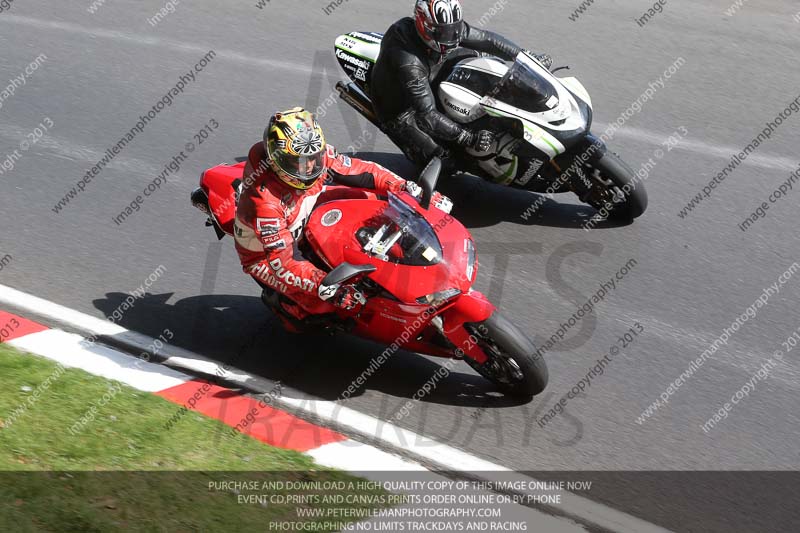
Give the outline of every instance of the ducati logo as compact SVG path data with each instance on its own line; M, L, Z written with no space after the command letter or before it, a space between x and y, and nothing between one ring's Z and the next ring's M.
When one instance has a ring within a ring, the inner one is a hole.
M342 216L342 211L338 209L332 209L323 215L321 220L321 224L326 227L330 227L336 224L341 220Z

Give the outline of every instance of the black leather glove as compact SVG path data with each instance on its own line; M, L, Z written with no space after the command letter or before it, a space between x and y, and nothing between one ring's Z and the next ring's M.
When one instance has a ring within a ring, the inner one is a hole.
M549 54L535 54L529 51L525 51L537 59L541 63L549 70L552 66L553 60Z
M492 146L495 139L495 135L492 131L486 130L480 130L476 132L465 131L459 139L459 143L465 146L467 146L479 152L487 152Z

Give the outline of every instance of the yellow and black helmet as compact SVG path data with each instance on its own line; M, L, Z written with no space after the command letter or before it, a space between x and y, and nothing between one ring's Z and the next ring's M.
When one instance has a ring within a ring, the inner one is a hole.
M272 117L264 133L264 144L271 169L286 184L297 189L309 189L325 172L325 159L326 145L323 132L312 113L299 106L289 110L277 113Z

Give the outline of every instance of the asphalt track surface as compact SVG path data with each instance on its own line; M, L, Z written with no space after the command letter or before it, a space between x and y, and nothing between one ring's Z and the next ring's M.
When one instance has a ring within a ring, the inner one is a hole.
M685 62L620 129L609 144L636 169L661 149L665 151L646 181L651 207L635 224L584 231L580 225L594 212L568 196L558 196L527 221L520 217L536 196L459 177L441 187L457 204L454 213L473 231L481 266L477 286L541 344L631 258L637 262L623 280L546 355L551 374L548 390L526 405L507 400L463 364L397 424L516 470L536 471L607 472L586 496L676 531L787 531L797 522L796 478L777 475L698 474L694 471L797 471L800 346L776 361L773 355L799 326L799 271L651 416L639 425L637 417L800 256L797 220L798 184L746 233L736 227L798 168L799 116L792 115L685 219L678 212L800 93L800 24L792 18L798 7L778 0L745 5L730 18L728 0L698 3L672 0L642 28L635 21L648 6L626 0L593 3L575 23L568 18L580 2L509 2L487 25L532 50L549 52L585 84L593 98L597 134L624 111L680 57ZM110 1L91 14L88 1L14 1L0 15L0 91L42 53L47 58L0 107L0 163L20 150L0 176L0 260L0 282L98 317L107 317L162 264L165 272L118 323L156 337L170 328L178 345L284 383L311 396L334 400L383 348L353 339L298 339L284 333L260 303L255 285L241 272L230 238L218 243L187 198L203 169L242 156L259 139L269 113L299 104L314 108L331 94L332 83L343 77L332 60L332 42L338 34L353 30L382 31L411 9L402 2L350 0L326 16L323 1L273 0L260 10L253 1L225 4L203 0L181 4L155 27L148 22L165 3ZM433 375L442 362L402 352L391 359L346 405L387 420ZM409 172L397 149L338 102L321 118L329 141L344 151L362 138L361 156L374 158L399 171ZM51 210L78 180L211 49L217 56L60 214ZM645 331L559 416L542 428L537 422L638 321ZM112 221L190 141L197 144L179 169L120 226ZM772 358L778 364L708 433L700 427ZM220 125L201 145L192 137L213 120ZM42 123L48 131L23 151L19 145ZM468 4L468 20L478 21L489 7ZM667 137L686 131L678 147L667 152Z

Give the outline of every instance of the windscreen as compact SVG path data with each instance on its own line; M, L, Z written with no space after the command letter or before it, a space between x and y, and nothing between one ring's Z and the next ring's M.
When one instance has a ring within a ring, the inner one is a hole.
M528 65L517 60L509 71L490 94L492 98L514 106L528 112L538 113L548 111L557 105L558 101L557 92L553 85Z
M490 73L464 66L457 66L449 76L447 81L458 85L465 88L481 97L491 92L497 85L498 77Z
M433 228L428 221L396 195L390 193L387 208L367 221L356 233L356 237L363 247L364 252L383 260L411 266L428 266L441 263L443 251Z

